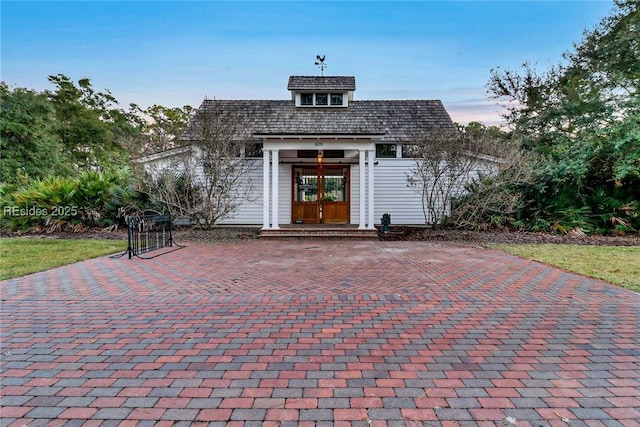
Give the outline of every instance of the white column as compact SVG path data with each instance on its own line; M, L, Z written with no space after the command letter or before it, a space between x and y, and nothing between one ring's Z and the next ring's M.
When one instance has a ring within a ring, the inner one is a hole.
M272 150L272 204L272 229L279 229L279 222L278 213L279 205L278 201L279 185L278 181L279 167L279 150Z
M270 163L270 150L263 148L263 225L262 229L264 230L269 229L270 225L269 210L269 201L270 193L269 195Z
M365 196L366 198L365 189L366 170L365 167L365 151L360 149L359 154L359 224L358 229L366 229L365 222Z
M369 150L368 153L368 171L369 169L368 178L368 229L374 229L374 167L375 150Z

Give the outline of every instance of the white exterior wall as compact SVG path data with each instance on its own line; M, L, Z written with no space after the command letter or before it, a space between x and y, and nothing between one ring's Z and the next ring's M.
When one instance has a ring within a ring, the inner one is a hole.
M291 224L292 195L291 193L292 189L292 185L291 181L292 177L292 169L290 164L280 164L278 170L279 192L278 190L279 211L279 224Z
M385 213L390 213L392 224L401 225L410 225L425 224L425 220L420 193L407 185L407 174L415 163L412 159L400 158L381 158L376 160L374 177L375 181L374 186L375 203L374 208L374 223L379 224L381 216ZM219 223L225 225L262 225L263 205L262 184L263 168L262 161L258 160L249 177L253 182L253 198L249 201L244 201L233 218L229 218ZM291 224L291 203L292 199L291 190L291 164L279 164L279 189L278 193L279 213L279 224ZM360 178L358 164L352 164L350 168L350 223L357 225L359 221L359 207L360 203L359 186ZM368 216L368 206L365 204L365 215Z
M255 159L255 162L250 171L243 180L243 185L252 185L252 191L250 200L244 200L239 207L233 216L220 222L221 225L250 225L262 223L263 207L263 196L262 192L263 172L263 168L262 159Z
M374 213L375 223L379 224L383 214L388 212L391 216L391 224L402 225L417 225L426 223L422 203L422 197L419 190L408 186L407 175L416 164L414 160L405 158L379 158L375 167L375 206ZM480 173L487 174L496 171L496 163L486 160L478 162L476 169L471 172L469 179L476 179ZM463 193L465 188L457 188L457 192ZM451 206L447 206L444 210L448 214ZM434 220L429 217L429 224Z
M400 158L378 158L374 167L374 223L378 225L383 214L388 212L391 216L391 223L397 225L410 225L425 224L425 220L420 193L407 185L407 174L415 163L412 159ZM251 199L243 201L233 217L220 222L221 225L261 225L263 221L263 160L258 157L246 178L251 181L253 189ZM279 224L291 224L292 190L291 185L292 173L291 164L278 164L278 186ZM359 224L360 204L360 168L358 164L350 164L350 223L355 225ZM145 167L171 165L171 158L149 160ZM484 162L478 165L485 173L495 168L495 163L489 162ZM365 204L365 217L368 217L368 204Z
M396 225L403 224L408 225L425 224L425 220L420 193L407 186L407 173L415 163L412 159L398 158L380 158L376 160L374 177L375 181L375 187L374 194L375 198L374 219L376 224L380 223L380 219L384 213L389 213L391 217L391 223Z
M359 211L360 213L359 205L360 201L359 186L360 179L359 174L359 164L355 164L350 166L350 224L359 225Z

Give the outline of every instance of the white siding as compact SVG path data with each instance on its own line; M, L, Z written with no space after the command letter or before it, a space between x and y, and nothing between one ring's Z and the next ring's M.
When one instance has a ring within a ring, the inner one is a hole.
M263 177L263 162L259 159L248 177L253 182L253 198L249 201L244 201L234 216L220 223L224 225L262 225L263 217L263 197L262 193L263 189L262 181ZM278 213L280 225L291 223L291 165L279 164L278 177L278 200L279 206ZM268 197L271 197L271 189ZM272 188L270 181L270 189Z
M374 167L375 182L374 187L375 198L374 203L374 223L379 224L383 214L388 212L391 216L391 223L397 225L407 225L424 224L425 220L420 193L407 185L407 174L416 163L411 159L399 158L378 158ZM251 170L246 177L245 185L251 185L253 189L250 200L244 200L236 212L232 217L220 222L225 225L262 225L263 217L263 163L262 159L256 159L255 163ZM291 206L292 200L291 189L292 170L290 164L278 164L279 194L279 221L281 225L291 223ZM352 164L350 170L350 223L358 226L360 200L359 187L360 177L358 164ZM145 162L145 167L150 168L159 166L175 168L170 157ZM495 169L495 164L489 161L479 163L478 169L487 172ZM368 209L368 203L365 203L365 209ZM368 217L367 211L364 217Z
M359 204L360 199L359 190L359 184L360 180L359 173L359 164L355 164L350 166L350 223L357 225L359 224L359 211L360 213Z
M252 191L250 200L244 200L238 209L232 217L220 222L221 225L258 225L262 224L263 205L262 186L262 173L263 169L262 158L255 161L254 165L243 181L243 185L252 185Z
M374 171L375 187L374 223L379 224L383 213L391 214L391 224L421 224L425 223L420 193L407 186L407 179L406 175L415 163L412 159L393 158L385 159L381 158L376 160L377 164Z
M391 224L411 225L425 224L425 215L423 211L422 200L419 190L408 186L407 175L415 165L415 161L411 159L398 158L376 159L375 173L375 200L374 215L375 223L378 224L383 214L388 212L391 216ZM479 173L486 174L496 171L496 164L489 161L478 161L475 170L470 172L469 180L477 178ZM464 191L464 183L454 192L461 195ZM444 210L447 214L451 210L449 205ZM434 219L428 218L430 224Z
M279 206L278 213L280 225L285 224L291 224L291 217L292 199L291 190L292 168L291 164L280 164L278 172L279 189L278 190L278 198Z

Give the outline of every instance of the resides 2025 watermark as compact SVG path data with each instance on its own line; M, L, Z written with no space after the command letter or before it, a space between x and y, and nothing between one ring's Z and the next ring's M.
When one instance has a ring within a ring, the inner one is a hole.
M77 216L81 210L78 206L70 206L65 205L61 206L53 206L48 208L35 206L5 206L1 209L4 216L10 216L17 217L15 216L34 217L45 217L49 216L56 217L60 217Z

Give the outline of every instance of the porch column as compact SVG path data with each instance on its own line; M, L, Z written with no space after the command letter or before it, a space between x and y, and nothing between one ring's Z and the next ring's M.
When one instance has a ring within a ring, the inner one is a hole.
M272 150L272 170L271 168L272 176L272 203L271 201L272 209L272 229L279 229L279 222L278 213L279 205L278 201L279 193L278 195L279 187L278 181L279 167L279 150Z
M368 229L374 229L374 166L375 150L368 150L368 208Z
M365 222L365 195L365 180L366 176L365 161L365 150L359 150L359 224L358 229L366 229Z
M270 225L269 210L269 197L270 161L270 150L263 148L263 225L262 229L264 230L269 229Z

